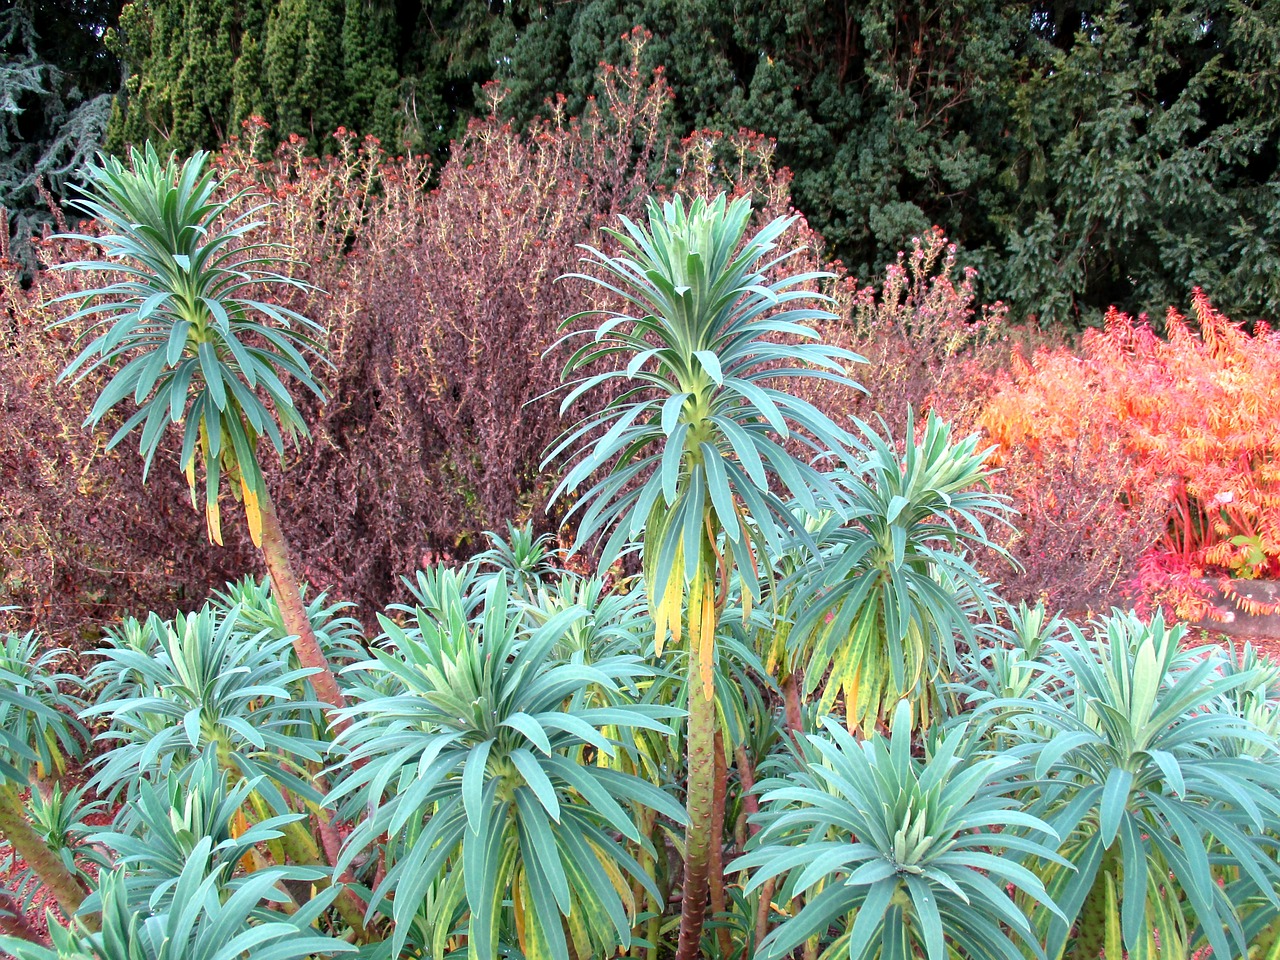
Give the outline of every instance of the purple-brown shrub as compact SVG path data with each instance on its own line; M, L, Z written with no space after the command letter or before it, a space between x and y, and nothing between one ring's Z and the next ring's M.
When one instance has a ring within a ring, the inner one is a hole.
M564 427L556 394L565 353L558 345L561 320L587 306L581 284L557 279L578 269L579 243L603 244L600 227L637 214L655 188L699 193L754 191L766 217L786 208L788 176L771 168L771 144L747 133L725 139L699 133L675 142L658 132L670 94L660 73L644 75L638 65L643 33L629 36L636 57L628 69L604 68L604 98L575 120L559 113L523 132L493 118L473 121L437 175L422 157L387 157L379 143L338 131L339 150L319 161L293 136L266 162L257 161L266 126L254 121L215 158L230 191L252 186L269 203L261 238L289 245L296 261L285 268L325 292L295 295L288 305L327 325L330 367L317 370L331 394L325 406L299 396L313 439L280 463L263 464L301 575L373 610L382 607L426 557L469 553L484 529L499 529L506 520L531 517L546 530L556 525L543 511L554 479L539 469L543 451ZM225 549L208 546L176 466L175 434L142 486L140 461L132 449L103 450L110 426L92 434L80 428L99 382L56 383L72 354L70 332L46 329L63 308L48 303L82 279L43 269L25 289L10 269L0 289L3 328L0 516L5 568L0 601L21 605L20 615L69 639L125 612L194 602L227 577L257 568L237 511L227 511ZM56 242L42 246L46 265L82 255Z
M74 289L84 278L47 270L37 273L29 289L22 285L18 264L0 255L0 604L17 608L0 614L0 627L43 627L71 643L131 609L199 600L210 584L246 569L252 553L246 538L229 542L225 550L212 550L205 544L203 519L193 510L171 448L158 457L147 485L143 487L141 460L129 442L108 452L105 444L120 421L109 415L100 430L89 433L82 424L102 384L100 376L77 383L59 383L57 377L76 354L69 331L45 329L56 314L46 301ZM73 260L90 253L81 245L45 242L38 246L41 256L53 260Z

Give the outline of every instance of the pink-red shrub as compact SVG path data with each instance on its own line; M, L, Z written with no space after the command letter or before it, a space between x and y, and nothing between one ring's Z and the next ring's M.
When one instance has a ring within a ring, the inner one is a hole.
M109 452L104 447L120 420L110 415L96 433L82 426L102 379L60 384L56 378L74 356L73 337L67 330L45 330L55 313L46 301L71 290L84 279L43 270L29 289L22 287L18 264L0 257L0 604L18 608L0 615L0 626L42 626L70 642L92 634L99 622L117 618L132 608L198 599L208 592L208 584L246 569L251 555L246 542L230 542L226 550L210 550L205 543L203 520L192 509L171 450L156 466L145 488L137 448L128 443ZM40 252L51 258L77 258L91 253L87 248L45 243Z
M1223 618L1231 613L1210 603L1211 587L1219 584L1241 609L1255 608L1229 586L1230 577L1272 577L1280 572L1280 333L1259 322L1251 333L1217 313L1199 288L1192 296L1192 320L1170 308L1162 338L1146 322L1112 310L1103 330L1086 332L1079 356L1062 351L1037 354L990 403L981 420L1006 453L1027 458L1037 468L1052 458L1077 457L1096 475L1105 463L1116 463L1115 480L1105 487L1106 509L1100 514L1113 538L1131 529L1125 569L1132 594L1147 602L1161 603L1188 619ZM1026 476L1027 495L1034 496L1038 479Z
M878 287L842 277L835 292L840 319L823 331L830 339L866 357L867 361L856 373L867 392L854 399L847 413L877 423L881 417L895 430L905 423L909 406L919 414L931 409L962 424L971 424L976 406L985 396L995 373L1007 361L1012 337L1019 333L1009 327L1004 304L978 307L974 290L975 270L957 270L955 247L937 226L923 237L913 238L911 253L900 252Z

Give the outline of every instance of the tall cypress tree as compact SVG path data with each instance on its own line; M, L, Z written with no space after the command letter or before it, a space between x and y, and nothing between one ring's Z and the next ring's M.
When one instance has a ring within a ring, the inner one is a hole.
M389 148L399 147L393 141L403 133L405 122L398 118L401 104L401 85L396 63L396 49L387 40L398 35L394 11L385 7L372 7L364 0L345 0L341 36L341 54L345 70L344 81L347 92L345 107L349 122L365 133L378 137Z
M211 0L132 0L125 9L115 46L128 62L131 76L110 124L109 147L115 151L150 138L180 152L215 147L250 115L262 115L280 139L294 133L306 136L317 151L327 149L328 135L340 126L379 137L394 152L406 141L415 149L441 153L475 110L478 86L493 77L489 35L502 10L466 0Z
M162 139L170 148L184 154L222 140L233 133L231 110L234 69L246 13L258 0L141 0L128 4L122 12L117 47L131 69L124 98L117 102L109 132L108 147L117 152L129 143Z
M277 134L302 133L317 143L348 119L343 98L346 93L342 52L343 0L277 0L269 16L264 44L264 65L272 112L267 118L277 129Z

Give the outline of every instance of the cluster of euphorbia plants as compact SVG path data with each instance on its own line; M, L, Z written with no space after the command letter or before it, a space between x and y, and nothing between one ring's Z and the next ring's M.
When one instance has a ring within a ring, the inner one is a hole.
M845 957L851 960L1182 957L1207 944L1220 957L1275 950L1280 928L1276 670L1252 656L1186 646L1182 630L1118 612L1085 630L1037 609L1009 609L965 558L1008 513L985 488L981 451L933 416L901 433L835 423L786 388L815 377L850 386L856 356L821 344L809 325L824 317L814 275L789 275L777 250L786 220L753 232L748 200L651 203L646 223L625 223L612 254L588 251L601 308L570 320L584 344L571 356L565 408L606 398L551 451L578 540L600 553L603 578L567 570L549 541L517 527L470 564L422 569L368 638L343 604L306 594L293 578L256 459L258 439L298 430L278 369L312 383L297 337L277 331L302 319L247 295L260 251L221 239L214 185L196 160L179 167L146 155L96 171L96 211L120 233L103 244L125 278L100 294L111 323L86 348L84 363L121 364L98 413L132 396L147 452L168 422L181 426L184 469L202 464L212 512L222 475L238 480L254 528L280 537L268 582L231 583L196 611L125 622L108 637L88 678L60 677L29 636L7 638L0 675L0 830L50 909L51 940L44 943L15 899L0 901L0 949L27 958L270 960L347 955L371 958ZM110 825L90 826L59 779L95 738L89 789L117 810Z

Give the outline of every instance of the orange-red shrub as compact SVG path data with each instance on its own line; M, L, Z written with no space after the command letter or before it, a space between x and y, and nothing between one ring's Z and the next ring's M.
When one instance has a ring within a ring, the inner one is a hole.
M1086 332L1079 357L1065 351L1041 352L1018 370L982 413L981 422L1015 468L1011 471L1018 497L1062 518L1065 529L1086 527L1093 542L1113 542L1105 569L1129 578L1132 591L1145 601L1162 603L1188 619L1226 616L1209 603L1210 586L1234 576L1275 576L1280 570L1280 333L1260 322L1251 333L1214 310L1203 291L1193 291L1191 321L1171 308L1165 320L1166 337L1156 335L1144 318L1133 319L1113 309L1103 330ZM1055 507L1048 499L1058 495L1038 472L1065 459L1084 466L1086 483L1098 486L1092 498ZM1159 526L1146 523L1154 514Z

